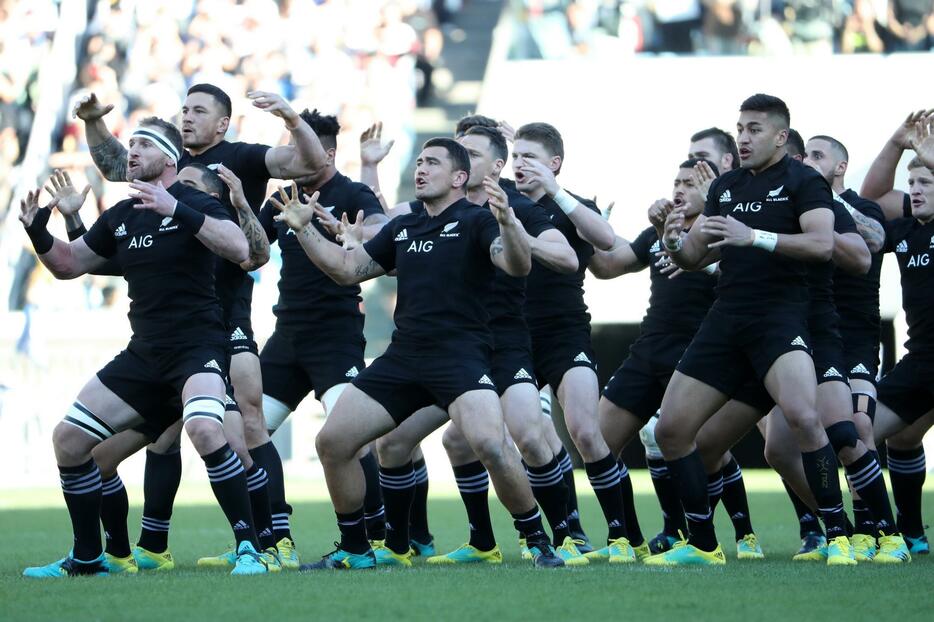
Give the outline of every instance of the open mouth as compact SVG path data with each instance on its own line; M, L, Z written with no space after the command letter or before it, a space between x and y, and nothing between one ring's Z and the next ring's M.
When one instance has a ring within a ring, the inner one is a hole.
M678 208L684 205L685 203L684 199L679 196L674 198L673 202L674 208Z
M525 180L525 176L523 172L521 171L515 171L514 176L516 182L520 183L524 181Z

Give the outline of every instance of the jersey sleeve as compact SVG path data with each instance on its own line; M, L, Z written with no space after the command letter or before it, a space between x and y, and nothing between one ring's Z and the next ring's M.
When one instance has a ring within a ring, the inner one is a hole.
M513 209L520 222L531 237L536 238L544 232L555 228L542 210L537 207L532 203L515 205Z
M885 240L882 252L887 253L894 252L899 242L905 239L914 224L914 220L909 218L902 218L884 222L885 236Z
M219 220L226 221L232 221L234 220L230 209L219 200L212 196L199 191L184 197L184 201L179 200L179 203L187 204L188 206L201 212L206 216Z
M477 220L475 223L475 238L481 248L488 254L490 246L496 238L500 237L501 234L498 222L491 212L484 210L477 210L476 215Z
M717 216L721 215L719 206L720 186L719 182L721 178L717 178L712 183L709 189L703 213L705 217Z
M879 205L873 201L865 200L861 200L856 206L858 210L865 216L873 219L882 224L884 224L886 219L884 213Z
M277 239L277 231L275 225L274 217L276 209L268 200L261 209L258 215L258 220L263 229L266 234L270 244L274 243Z
M348 215L348 219L355 219L358 212L363 210L363 218L365 219L373 215L385 213L379 200L371 189L364 184L360 184L354 204L354 213Z
M259 144L237 142L236 144L236 150L234 159L231 163L230 169L242 180L246 178L257 179L264 184L269 180L271 176L266 165L265 160L266 154L271 147L267 145Z
M806 175L795 193L794 200L794 209L797 216L800 216L809 211L816 209L824 208L833 210L833 196L831 188L827 181L815 171L811 171L814 173Z
M113 257L116 253L117 245L110 222L113 208L103 213L92 226L90 230L81 237L85 243L94 253L102 257L107 258Z
M397 218L383 226L377 234L362 246L369 256L381 266L387 274L396 268L395 244L396 227L394 225Z
M835 219L834 224L834 231L839 234L858 233L856 222L844 206L835 200L833 206L834 215Z
M632 250L639 262L643 265L649 265L652 260L650 249L657 239L655 229L650 227L642 231L630 245Z

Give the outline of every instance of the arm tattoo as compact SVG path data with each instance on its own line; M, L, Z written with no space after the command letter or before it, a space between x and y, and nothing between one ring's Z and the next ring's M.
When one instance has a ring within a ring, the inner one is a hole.
M490 253L491 259L504 252L504 248L503 243L501 237L497 237L491 245L490 249Z
M121 182L127 181L127 151L121 143L114 137L110 136L106 141L98 145L90 147L90 152L97 167L106 179L110 181Z
M373 271L377 268L377 262L371 258L367 263L363 264L358 264L353 272L356 277L366 277L371 275Z
M858 231L867 243L877 249L881 249L884 244L885 238L885 232L882 226L875 220L866 216L857 210L853 210L852 216L857 226Z
M249 244L249 260L254 263L258 263L260 259L268 261L269 249L268 239L252 210L248 207L244 209L237 208L238 219L242 230Z

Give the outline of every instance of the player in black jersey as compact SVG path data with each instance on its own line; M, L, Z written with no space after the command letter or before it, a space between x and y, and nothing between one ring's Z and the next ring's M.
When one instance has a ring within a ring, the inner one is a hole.
M282 118L291 136L290 145L273 147L224 140L232 111L230 96L221 89L211 84L197 84L190 87L181 111L181 131L184 147L179 162L181 168L193 161L215 169L222 164L241 180L244 194L252 211L258 214L270 178L290 178L318 174L326 166L327 155L311 129L279 95L259 91L247 93L256 107ZM281 461L269 438L262 411L262 386L260 368L250 317L253 280L228 262L218 262L218 295L222 297L233 355L230 364L230 374L236 398L243 416L245 440L253 458L268 475L270 492L274 499L284 498ZM102 174L111 181L124 181L127 177L125 149L107 129L104 117L114 106L103 106L92 92L75 105L74 115L85 120L87 138L92 157ZM150 500L149 506L156 516L144 512L140 549L145 553L159 553L142 546L147 545L155 549L165 547L165 528L171 509L171 500L164 496ZM277 533L278 551L286 567L297 567L298 563L293 541L287 531ZM180 472L177 461L161 461L153 458L153 464L146 470L150 477L165 480ZM248 239L253 246L261 235L254 225Z
M588 267L597 278L607 279L650 268L651 291L648 309L641 325L639 338L632 345L628 356L606 385L599 403L601 431L613 455L617 456L655 414L660 406L665 387L677 363L713 302L716 279L711 270L680 275L675 279L670 278L667 258L663 257L659 241L666 214L672 209L685 209L686 228L690 228L696 218L703 210L703 196L693 192L694 200L688 200L695 183L694 166L700 162L690 158L681 164L674 180L672 198L656 201L650 209L650 214L657 213L658 230L653 225L642 231L632 243L619 237L610 251L596 251ZM639 559L649 557L649 546L640 533L633 533L639 529L630 486L624 494L628 539ZM598 551L587 555L591 557L602 554ZM712 166L714 176L717 167Z
M879 383L877 412L874 423L876 442L887 441L889 454L890 474L898 515L898 524L906 537L911 551L922 554L929 551L921 516L921 487L924 481L924 451L920 441L933 418L934 404L930 387L934 364L934 327L930 319L930 295L932 284L931 250L934 234L934 116L918 113L910 116L888 142L871 166L863 185L863 192L874 196L889 216L899 213L898 205L905 216L886 222L886 252L894 252L901 273L902 301L908 327L907 353ZM909 193L903 193L892 189L896 166L905 144L918 154L909 164Z
M221 312L213 287L214 254L238 263L248 259L247 240L217 200L176 181L178 161L182 147L179 132L165 121L149 117L132 135L126 168L134 195L106 211L86 235L69 244L54 239L36 218L38 190L23 201L21 218L41 260L57 278L73 278L101 267L109 257L116 257L129 285L132 336L129 346L82 388L76 402L52 435L75 537L74 549L66 558L43 567L26 568L25 575L35 578L107 573L99 535L101 476L91 454L93 447L123 429L139 423L145 404L154 398L162 402L177 394L182 399L186 432L204 459L215 494L231 525L237 544L238 558L233 574L258 574L267 572L266 562L259 556L243 467L226 442L221 424L224 410L226 356Z
M559 185L555 177L560 171L564 157L563 139L557 129L546 123L532 123L521 126L516 133L513 155L513 167L517 190L538 203L558 230L562 232L578 256L578 272L561 275L534 264L528 280L525 313L531 334L536 376L540 386L549 385L561 404L569 433L584 460L589 479L603 510L608 527L607 545L617 545L626 555L631 554L625 523L619 465L601 434L597 411L599 388L590 337L590 317L583 299L584 273L596 247L602 250L611 249L616 236L593 203L570 194Z
M388 351L358 375L340 397L316 441L342 536L338 549L307 569L374 567L376 562L363 523L364 480L362 470L354 458L362 448L406 420L414 411L432 404L448 409L491 474L504 505L513 513L517 530L526 534L538 565L563 566L546 537L532 493L515 452L507 446L502 413L491 377L490 357L491 337L487 325L486 303L496 266L517 277L528 273L532 256L525 234L494 181L486 180L494 215L466 201L464 190L470 171L469 157L464 148L452 139L438 138L427 141L417 160L415 176L416 198L424 202L424 211L396 217L366 244L346 250L324 238L310 223L312 206L290 198L279 219L289 225L310 258L338 283L349 285L396 270L399 294L394 317L397 328Z
M691 136L688 154L688 159L706 160L714 165L719 174L740 167L739 156L735 140L731 134L719 128L713 127L695 133Z
M846 550L832 551L828 563L851 563L841 505L842 501L837 472L822 465L833 464L835 457L815 409L816 384L814 366L807 347L807 262L828 261L833 252L833 219L831 188L815 171L788 158L784 151L790 116L783 101L760 93L746 100L741 106L736 136L742 168L722 175L710 187L704 216L682 240L684 214L674 210L668 217L663 243L673 260L682 268L697 269L720 259L721 276L717 289L718 298L680 362L665 393L655 437L678 482L690 532L689 543L645 560L649 564L722 564L725 560L714 533L703 463L694 445L698 430L750 377L749 364L792 423L810 482L822 508L829 533Z

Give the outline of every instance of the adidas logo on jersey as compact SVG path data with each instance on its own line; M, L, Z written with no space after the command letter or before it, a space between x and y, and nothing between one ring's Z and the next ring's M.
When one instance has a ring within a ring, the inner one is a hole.
M727 203L732 201L731 194L730 190L728 189L720 195L719 202L723 203Z
M232 527L233 530L244 530L249 529L249 525L247 524L242 520L238 520Z
M212 359L205 364L204 367L214 369L218 371L222 371L219 365L216 361L217 360Z
M451 233L458 225L460 221L455 221L445 225L441 234L440 233L440 237L447 238L454 238L459 237L460 233L459 232Z
M532 379L531 375L523 368L520 368L516 374L515 373L514 379L520 380L518 379L530 380Z
M831 368L827 369L823 376L825 378L843 378L842 374L833 367L829 367Z
M657 253L661 252L660 243L659 241L655 241L655 243L651 246L650 251L650 253Z
M896 246L895 252L898 253L904 253L908 252L908 248L907 241L903 240Z
M494 384L490 378L485 374L483 375L482 375L478 382L480 384L492 386L494 386Z
M850 372L850 374L863 374L870 375L870 372L866 366L861 363L853 368Z
M587 355L583 352L581 352L574 358L574 362L579 362L592 363L592 362Z
M114 236L117 237L123 237L127 235L127 231L125 225L125 223L121 223L114 232Z
M225 406L237 405L235 400L230 396L226 394L224 396L224 400Z
M807 344L805 342L802 337L798 336L793 340L791 341L791 345L796 346L807 348Z
M345 377L350 378L354 378L358 376L359 372L356 366L352 366L345 374Z
M243 340L247 340L247 337L240 327L237 327L232 333L230 337L230 341Z
M402 231L400 231L394 239L394 241L398 242L399 241L407 241L408 239L407 229L404 228Z

